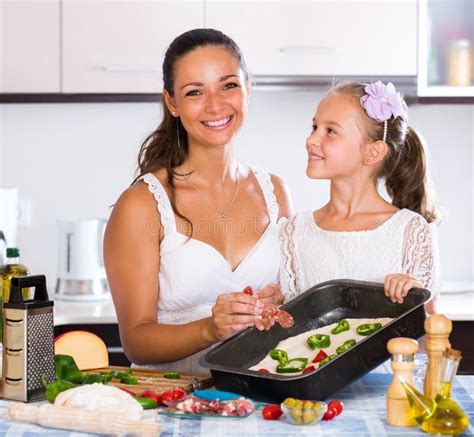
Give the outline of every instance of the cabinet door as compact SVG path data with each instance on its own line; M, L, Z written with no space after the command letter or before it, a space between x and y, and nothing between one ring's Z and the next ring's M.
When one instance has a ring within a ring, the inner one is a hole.
M63 0L62 20L63 26L63 65L63 93L159 93L162 88L162 78L161 67L165 51L173 39L181 33L192 28L202 27L203 11L202 1L153 1L141 0L133 1L105 0L99 1Z
M208 0L206 4L206 26L219 28L233 37L242 50L250 71L259 75L416 75L416 0L356 0L262 1L251 2L219 0Z
M60 89L60 0L0 0L0 93L57 93Z

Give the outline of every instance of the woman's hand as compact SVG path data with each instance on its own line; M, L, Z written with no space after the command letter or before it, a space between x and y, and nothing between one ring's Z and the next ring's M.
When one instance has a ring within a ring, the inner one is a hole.
M390 274L385 277L384 286L384 291L386 296L390 298L394 302L403 303L403 299L405 298L411 288L422 288L422 285L412 276L408 274Z
M263 288L254 294L258 297L258 299L265 304L274 304L279 306L283 303L285 298L283 294L281 293L279 284L270 283Z
M212 309L212 315L211 319L212 329L215 338L220 341L224 340L246 328L254 326L257 316L261 315L263 304L257 296L248 295L242 292L232 292L234 293L223 294L218 297L216 303Z

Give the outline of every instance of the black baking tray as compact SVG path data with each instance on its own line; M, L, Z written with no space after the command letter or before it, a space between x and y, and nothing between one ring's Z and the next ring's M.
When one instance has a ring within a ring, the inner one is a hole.
M255 328L249 328L222 343L201 357L199 365L210 369L216 388L238 393L254 399L266 402L280 402L287 397L305 399L324 400L343 387L359 378L389 358L386 343L392 338L399 337L420 338L424 333L424 322L426 315L423 304L430 298L430 291L421 288L412 289L401 304L391 302L383 293L383 284L350 280L335 280L318 284L281 307L293 316L295 323L291 329L284 329L276 324L268 331L259 331ZM287 376L259 372L248 369L262 360L280 341L307 331L330 324L345 318L379 318L389 317L394 319L375 333L360 341L353 347L314 372L302 375Z

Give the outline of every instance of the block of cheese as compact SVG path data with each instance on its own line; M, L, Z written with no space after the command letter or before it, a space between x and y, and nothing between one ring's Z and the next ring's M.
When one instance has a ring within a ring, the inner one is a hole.
M73 357L80 370L87 370L108 367L109 363L107 347L101 338L94 334L87 331L77 330L68 332L57 337L54 342L55 350L55 354L69 355Z

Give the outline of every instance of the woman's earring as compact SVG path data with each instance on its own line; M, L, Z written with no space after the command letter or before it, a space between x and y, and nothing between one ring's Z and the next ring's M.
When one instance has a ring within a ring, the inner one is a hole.
M368 158L365 160L366 164L370 164L371 163L371 159L369 158Z
M181 149L180 144L179 127L179 123L177 118L176 120L176 127L177 141L177 145L178 151Z

